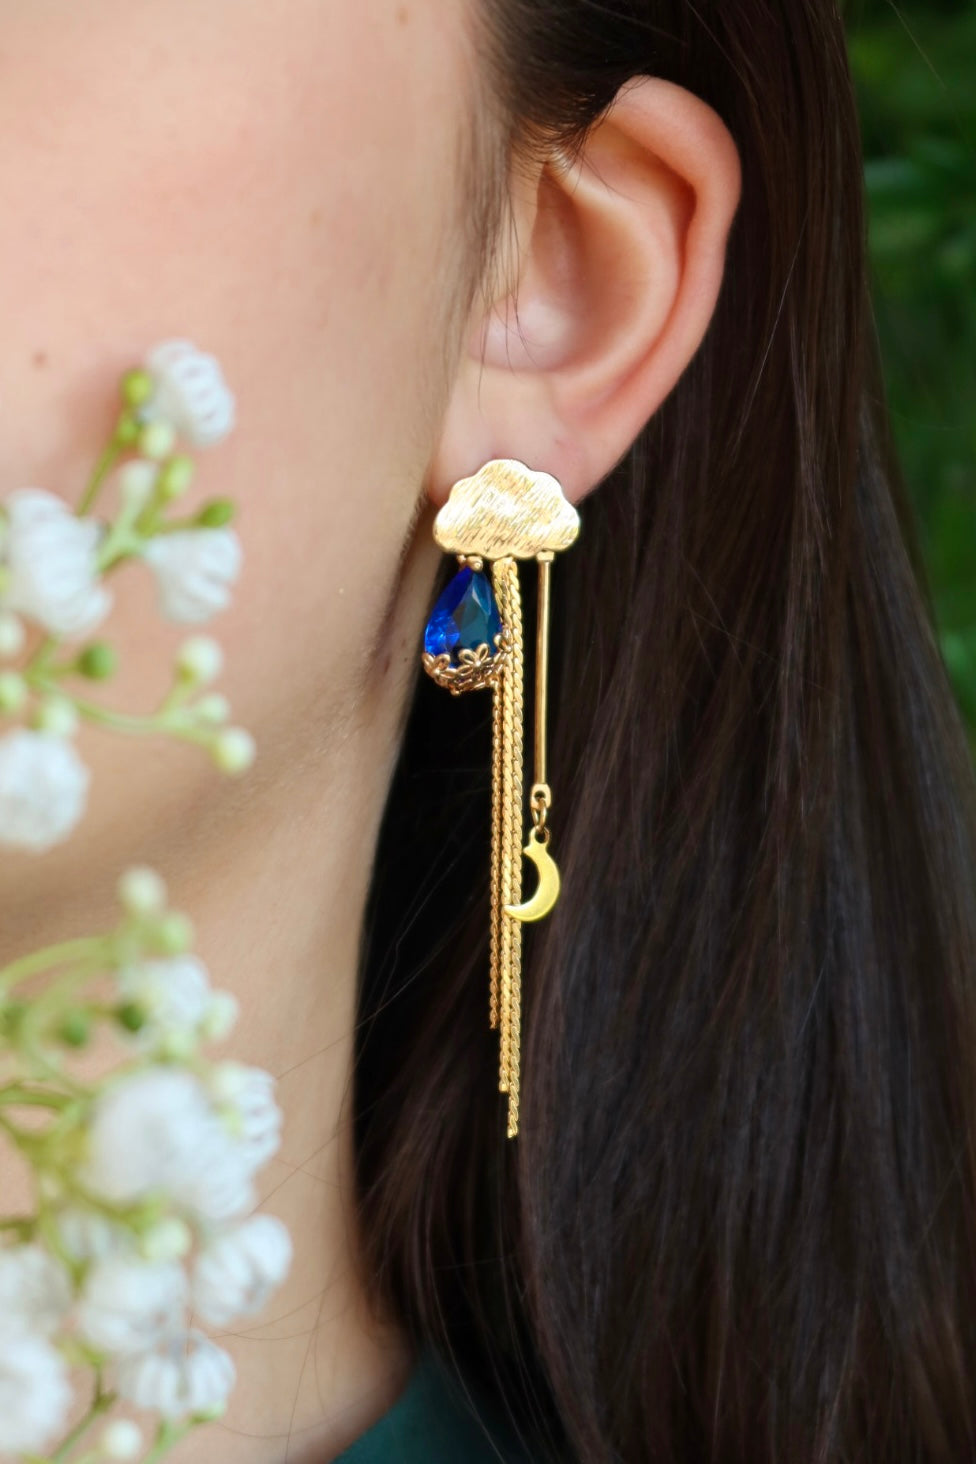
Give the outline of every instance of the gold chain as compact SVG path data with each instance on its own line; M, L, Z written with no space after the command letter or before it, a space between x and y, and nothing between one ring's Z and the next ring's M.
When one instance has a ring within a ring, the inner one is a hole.
M502 909L501 873L502 839L503 771L502 746L504 680L503 676L492 685L492 708L491 879L490 956L490 1028L495 1029L499 1024L499 974ZM495 575L495 584L499 613L503 616L502 606L503 594L499 595L500 577Z
M495 562L494 573L500 613L511 634L510 654L501 680L501 865L499 882L501 907L518 904L521 900L522 870L523 717L523 627L517 561L510 557ZM499 971L501 1004L501 1040L499 1090L509 1094L508 1137L515 1137L518 1128L521 1021L521 977L522 923L500 909Z
M509 853L511 838L510 762L508 754L511 738L511 707L509 693L509 662L503 670L500 685L502 730L500 739L502 778L500 807L501 845L501 864L499 878L499 975L501 1012L499 1091L508 1092L510 979L511 921L504 915L503 906L511 901L511 870ZM511 632L511 616L508 600L509 583L506 560L499 560L492 565L500 616Z
M523 625L517 561L512 558L509 569L510 589L510 613L512 618L515 647L510 673L513 731L510 754L512 761L512 807L513 821L510 855L513 869L512 888L512 904L520 904L522 896L522 865L523 739L524 714L523 691ZM508 1137L516 1137L518 1128L520 1081L522 926L519 920L506 916L506 921L513 926L511 983L509 1025L509 1092Z

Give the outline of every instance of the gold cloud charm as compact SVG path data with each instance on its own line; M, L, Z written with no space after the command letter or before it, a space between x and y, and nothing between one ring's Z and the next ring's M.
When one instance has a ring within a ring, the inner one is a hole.
M488 462L476 475L454 484L447 502L436 515L433 530L436 541L447 553L459 553L494 560L510 557L525 559L570 547L579 534L580 522L576 509L568 502L558 481L546 473L534 472L516 460L501 459Z

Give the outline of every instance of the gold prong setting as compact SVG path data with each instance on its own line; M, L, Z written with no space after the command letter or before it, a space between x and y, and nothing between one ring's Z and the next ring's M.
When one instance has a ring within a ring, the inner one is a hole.
M457 696L465 692L489 688L501 678L510 653L509 645L510 637L504 626L494 638L493 648L484 642L473 649L463 648L456 652L456 658L446 651L435 656L425 651L422 656L422 663L425 670L438 684Z

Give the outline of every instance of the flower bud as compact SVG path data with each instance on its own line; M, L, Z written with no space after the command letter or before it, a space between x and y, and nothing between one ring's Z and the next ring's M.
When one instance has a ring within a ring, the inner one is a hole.
M129 447L135 444L139 437L142 429L142 425L136 416L131 411L127 411L121 415L117 424L114 435L117 443L123 446Z
M79 720L78 714L71 700L64 696L56 695L44 698L33 719L33 725L38 730L66 738L71 736L77 731Z
M243 728L231 727L218 734L212 746L212 753L217 766L223 771L232 775L243 772L252 766L256 755L256 744L251 734Z
M177 664L178 671L186 679L197 685L205 685L215 680L220 674L223 667L223 652L219 643L211 637L203 635L189 637L180 648Z
M196 516L196 521L200 526L217 528L225 526L231 522L235 513L235 504L229 499L215 499L204 505Z
M221 1041L228 1035L236 1023L239 1013L239 1005L232 993L223 990L215 992L199 1026L201 1036L207 1040Z
M197 1051L198 1040L195 1032L187 1029L170 1031L161 1035L155 1047L156 1052L163 1060L179 1064L187 1063Z
M23 704L27 695L27 684L21 675L13 671L0 672L0 713L16 712Z
M163 954L172 955L182 954L191 948L194 937L194 931L192 923L186 915L178 911L170 911L157 923L153 932L153 949Z
M198 721L210 725L219 725L227 721L230 715L231 709L230 703L227 697L219 693L213 692L201 697L193 704L193 710Z
M120 386L120 393L123 404L130 408L137 408L146 404L154 394L155 384L151 374L143 368L134 368L129 370L122 376Z
M127 463L122 469L118 479L120 495L123 503L130 513L134 514L146 506L154 494L159 473L159 467L154 463L140 458Z
M0 1032L9 1041L18 1034L22 1023L29 1009L27 1003L21 1000L7 998L0 1007Z
M144 1444L142 1433L136 1424L128 1420L119 1419L112 1422L102 1432L99 1442L99 1452L104 1458L125 1464L129 1461L137 1459L143 1450Z
M165 910L167 901L167 889L164 881L155 870L144 866L132 866L123 873L117 885L117 895L120 902L129 913L138 916L158 915Z
M141 426L138 437L139 451L145 458L160 462L171 454L176 440L176 434L171 424L163 419L158 419Z
M192 482L196 466L191 458L183 455L177 455L168 459L159 471L158 488L161 497L168 501L174 500L186 493Z
M158 1222L150 1228L142 1238L140 1249L146 1259L155 1262L163 1262L180 1260L189 1253L193 1244L193 1235L187 1223L178 1217L168 1217Z
M78 656L76 665L78 673L92 680L105 680L114 675L118 665L118 656L115 648L106 642L92 642L82 650Z
M22 622L18 616L8 611L1 611L0 616L0 658L10 658L20 653L25 643L26 633Z
M77 1009L67 1012L61 1021L58 1031L61 1041L70 1047L79 1048L86 1046L90 1036L91 1028L90 1019L87 1012L82 1009Z
M114 1015L116 1020L123 1029L132 1033L138 1032L146 1025L147 1015L143 1008L136 1003L126 1002L115 1008Z

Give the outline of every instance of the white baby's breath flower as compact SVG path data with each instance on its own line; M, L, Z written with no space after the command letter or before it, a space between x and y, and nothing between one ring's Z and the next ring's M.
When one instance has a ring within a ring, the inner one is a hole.
M197 1080L187 1073L163 1068L150 1068L111 1085L96 1099L88 1139L88 1155L81 1172L85 1185L97 1195L119 1204L136 1201L156 1190L164 1190L183 1179L187 1170L194 1170L201 1137L206 1134L213 1117L206 1095Z
M141 1040L154 1043L172 1033L194 1033L211 1005L212 993L207 967L195 954L188 953L177 957L142 961L121 971L118 980L119 993L123 1000L137 1005L146 1014L147 1022L138 1035Z
M246 1148L232 1139L201 1082L187 1072L159 1066L125 1077L102 1093L96 1103L88 1139L88 1157L82 1168L83 1183L94 1193L116 1203L132 1202L159 1192L195 1215L219 1222L245 1213L254 1205L253 1166Z
M257 1199L253 1181L254 1168L245 1149L230 1138L225 1131L218 1130L216 1135L209 1136L207 1145L208 1161L172 1190L175 1200L196 1218L213 1222L222 1222L245 1215L254 1208Z
M9 517L5 560L10 576L0 600L4 609L31 617L51 633L71 638L87 634L106 617L113 599L97 577L96 553L102 527L89 517L78 518L61 499L41 489L26 488L13 491L5 501Z
M143 556L155 574L159 591L161 612L165 618L178 623L203 623L230 605L231 589L239 574L243 558L240 542L234 529L200 527L161 533L150 539L143 550Z
M17 728L0 739L0 843L34 852L44 852L67 837L79 822L86 806L91 774L70 742L54 733Z
M11 1247L0 1254L0 1336L30 1333L50 1337L58 1330L71 1307L73 1299L71 1279L65 1267L40 1245L30 1244Z
M110 1258L96 1263L87 1276L76 1312L76 1322L80 1335L97 1349L110 1354L140 1352L175 1334L182 1326L187 1293L187 1279L182 1267L174 1262L154 1263L137 1259Z
M161 419L170 422L183 439L194 446L203 447L213 445L227 435L234 425L235 403L216 358L199 350L189 341L177 339L160 343L149 353L145 365L155 381L155 392L141 414L147 420Z
M88 1262L134 1253L135 1239L130 1230L97 1211L72 1204L59 1213L56 1220L60 1244L73 1261Z
M196 1415L218 1415L224 1408L235 1381L235 1368L229 1355L198 1331L193 1330L145 1353L132 1355L121 1360L116 1370L116 1386L121 1397L137 1407L154 1411L170 1421Z
M63 1428L73 1398L66 1361L48 1342L38 1337L22 1336L0 1339L0 1456L42 1452Z
M219 1064L212 1074L211 1087L230 1131L247 1152L251 1166L257 1169L279 1149L282 1120L282 1113L275 1100L275 1081L271 1074L261 1069L234 1062Z
M292 1258L292 1244L288 1230L280 1220L270 1215L255 1215L213 1239L199 1254L193 1272L191 1293L192 1307L206 1321L217 1326L224 1326L241 1317L254 1315L262 1310L272 1294L287 1276Z

